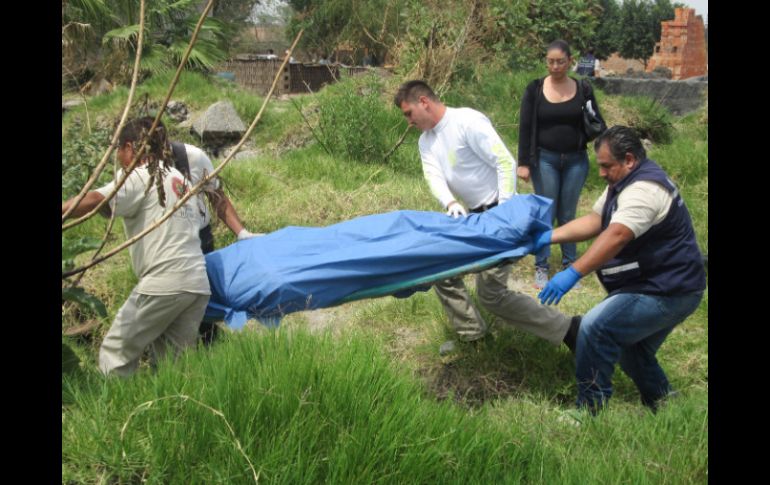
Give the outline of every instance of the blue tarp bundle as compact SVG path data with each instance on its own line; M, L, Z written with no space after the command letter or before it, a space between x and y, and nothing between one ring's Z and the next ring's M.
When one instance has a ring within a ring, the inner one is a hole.
M267 325L276 325L282 316L292 312L327 307L357 299L387 295L407 296L417 290L427 289L430 283L452 276L491 267L505 260L514 260L530 253L535 235L551 228L551 200L533 195L519 195L486 212L456 219L437 212L401 211L365 216L325 227L287 227L264 236L244 240L206 255L206 265L212 293L206 314L207 319L223 319L231 328L240 329L249 318L257 318Z

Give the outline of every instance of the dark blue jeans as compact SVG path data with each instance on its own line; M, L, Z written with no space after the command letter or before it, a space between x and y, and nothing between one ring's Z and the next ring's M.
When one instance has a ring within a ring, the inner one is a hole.
M579 197L587 177L589 168L589 159L585 150L562 154L540 148L539 150L538 167L532 171L531 175L536 194L552 199L554 203L554 216L560 227L575 218ZM561 247L562 255L562 265L568 265L574 262L577 257L576 243L562 243ZM536 267L549 268L550 245L547 245L536 254Z
M206 321L202 321L199 327L199 334L203 343L208 346L213 342L217 335L218 329L214 322ZM201 249L204 255L214 251L215 249L213 235L211 225L209 224L199 231L199 235L201 242Z
M633 380L640 392L642 403L654 409L656 402L671 391L670 385L655 356L658 349L672 330L694 312L702 298L703 292L679 296L658 296L633 293L622 293L610 296L586 313L582 320L576 346L576 374L578 389L577 405L594 411L605 405L612 394L611 379L615 364L619 363L623 371Z

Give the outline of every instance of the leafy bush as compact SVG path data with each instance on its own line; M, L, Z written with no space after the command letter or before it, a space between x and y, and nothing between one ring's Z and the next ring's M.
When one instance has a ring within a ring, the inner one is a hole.
M92 316L103 319L107 317L107 310L103 302L80 286L74 285L68 286L68 281L63 279L62 292L62 322L65 322L65 309L68 305L74 312L75 318L82 319ZM80 238L62 238L62 272L75 268L75 258L78 254L99 248L101 240L91 237L84 237ZM79 368L80 360L70 344L62 336L62 374L75 372Z
M385 95L383 81L374 74L361 77L353 77L326 87L319 97L317 134L319 141L332 156L342 156L355 161L370 163L383 163L386 155L395 146L406 127L406 123L400 111L392 105L392 101ZM411 149L416 143L417 132L411 131L402 146L388 158L387 163L400 169L409 170L410 166L420 166L415 163L416 150Z
M63 134L62 145L62 200L65 200L77 194L85 184L96 166L103 156L113 133L107 126L98 127L90 133L84 133L80 120L74 120L68 130ZM112 176L112 164L108 164L97 182L95 188L108 182Z
M84 252L97 249L100 245L101 241L99 239L91 237L85 237L77 239L62 238L62 272L68 271L75 268L75 257ZM77 305L81 308L103 318L107 316L107 312L104 304L100 299L89 293L79 286L62 287L62 300L71 302Z

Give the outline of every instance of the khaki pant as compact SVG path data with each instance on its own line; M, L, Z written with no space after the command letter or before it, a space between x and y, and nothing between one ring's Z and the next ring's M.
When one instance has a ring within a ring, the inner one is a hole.
M122 376L128 376L135 372L144 351L149 345L153 362L160 360L170 348L176 355L184 349L196 344L198 327L203 316L209 299L209 295L186 293L171 295L147 295L138 293L134 290L118 312L113 323L104 339L99 352L99 368L106 376L112 373Z
M504 324L513 326L542 338L556 345L561 343L569 327L571 318L550 307L539 304L536 300L526 295L508 289L507 282L512 263L508 263L478 273L476 279L478 297L484 308L500 318ZM435 284L434 288L448 316L450 323L462 341L473 341L481 338L488 332L488 326L473 303L461 277L454 277Z

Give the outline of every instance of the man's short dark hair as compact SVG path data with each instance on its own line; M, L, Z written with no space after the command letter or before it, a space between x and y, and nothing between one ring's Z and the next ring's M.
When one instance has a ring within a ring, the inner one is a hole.
M607 143L609 149L614 159L618 161L623 161L626 153L632 153L636 159L640 161L646 158L646 151L643 146L640 138L635 129L620 125L615 125L602 133L594 142L594 148L597 152L603 143Z
M416 103L421 96L425 96L434 101L439 101L438 97L424 80L413 80L402 84L395 95L394 102L397 107L401 106L402 102L406 101L408 103Z

